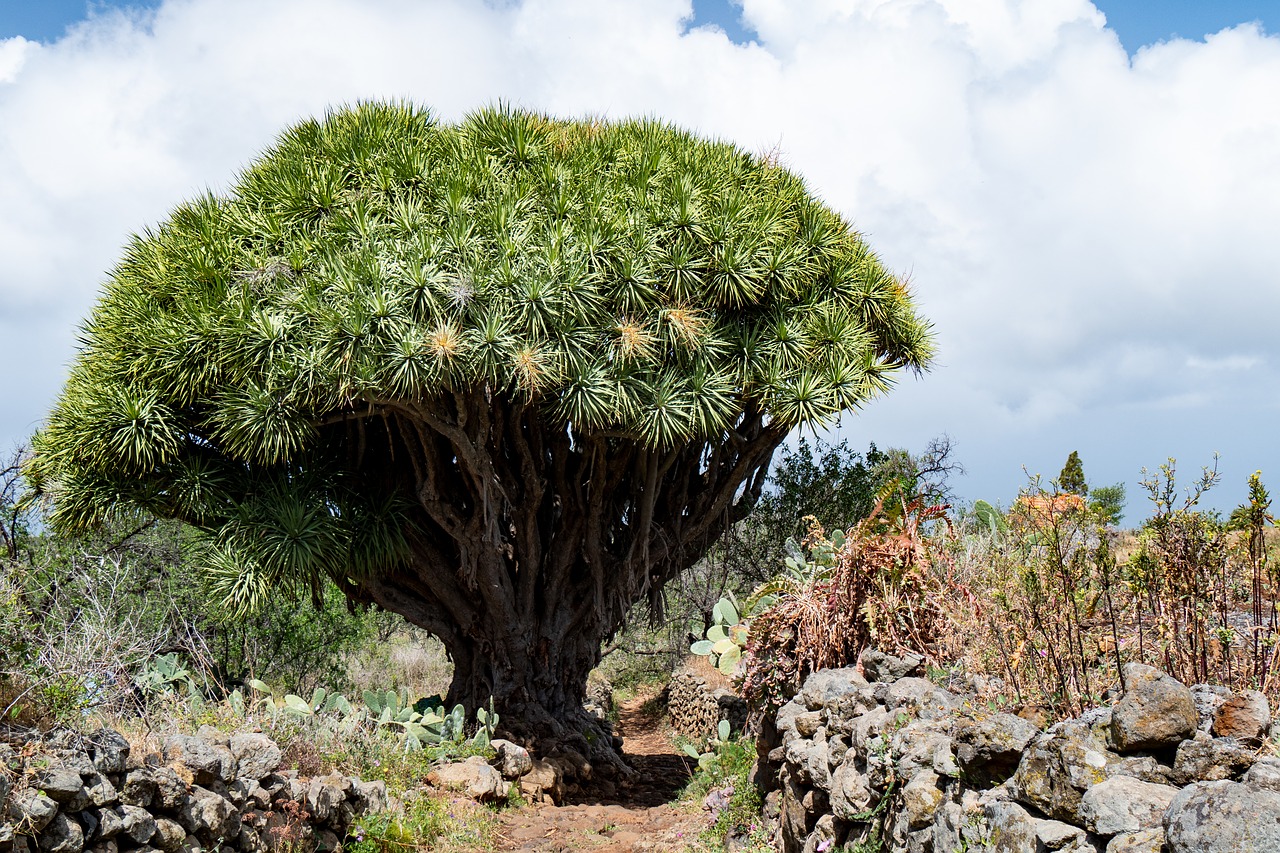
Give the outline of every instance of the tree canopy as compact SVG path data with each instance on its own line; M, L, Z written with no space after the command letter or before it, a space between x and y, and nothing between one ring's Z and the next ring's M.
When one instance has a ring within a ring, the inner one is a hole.
M902 279L891 274L845 220L810 195L801 179L770 159L651 120L562 120L500 105L450 125L412 104L365 103L294 125L222 195L208 194L177 207L164 223L133 238L82 333L80 354L35 446L30 474L52 503L52 522L67 528L90 527L134 509L185 520L208 535L208 562L232 605L249 606L268 587L316 588L327 574L352 595L407 613L406 597L432 600L409 617L445 636L502 602L518 613L584 583L609 615L590 631L613 631L626 606L702 553L717 519L751 508L773 449L793 426L823 424L888 389L897 371L924 368L933 340ZM556 550L578 542L589 555L555 570ZM601 564L630 579L615 593L600 579Z

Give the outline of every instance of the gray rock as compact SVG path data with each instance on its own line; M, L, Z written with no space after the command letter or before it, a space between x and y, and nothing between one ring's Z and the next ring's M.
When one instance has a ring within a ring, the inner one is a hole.
M351 798L358 812L377 812L385 810L388 806L386 783L381 780L365 782L358 779L353 779Z
M823 725L826 717L821 710L816 711L808 711L798 714L794 718L794 728L797 735L801 738L812 738Z
M229 738L229 749L236 762L236 773L241 777L258 781L272 773L279 767L282 756L281 750L271 738L259 733L237 733Z
M123 816L119 808L107 808L99 810L97 814L98 824L94 839L100 841L106 841L114 838L122 832L124 828Z
M96 773L97 769L87 753L80 749L73 749L58 752L59 759L64 766L83 776Z
M1131 833L1123 833L1115 836L1107 844L1106 853L1163 853L1164 849L1165 835L1163 828L1154 828Z
M84 788L80 774L60 761L34 773L33 784L62 806L81 801L88 804L88 795ZM76 811L80 809L74 807L69 810Z
M804 845L802 853L817 853L818 849L826 850L834 843L836 835L833 816L827 813L818 818Z
M1230 696L1219 706L1215 713L1211 731L1216 737L1229 737L1251 746L1258 746L1266 736L1272 720L1271 713L1267 699L1262 693L1254 690L1246 690Z
M1243 777L1243 781L1256 787L1277 791L1280 791L1280 758L1268 756L1257 759Z
M1168 850L1173 853L1274 853L1280 849L1280 793L1228 781L1195 782L1178 793L1165 814L1164 825Z
M187 794L187 784L172 767L151 767L151 777L154 783L154 790L153 803L161 808L171 810L178 809L186 798Z
M304 802L307 810L317 823L325 823L331 820L340 804L345 801L346 791L350 785L349 781L335 775L313 778L307 789Z
M835 816L844 820L866 820L865 816L879 800L879 796L872 788L866 775L858 770L853 761L847 760L838 766L832 777L829 797L832 811Z
M156 821L156 831L153 837L154 845L167 853L175 853L182 848L187 835L186 830L177 822L168 818L158 817Z
M892 716L895 712L906 713L924 719L934 719L950 713L961 705L958 697L938 687L924 678L906 677L898 680L888 686L885 697L885 706Z
M1173 779L1182 785L1197 781L1214 781L1239 777L1251 767L1256 757L1254 752L1242 748L1232 740L1214 738L1198 730L1192 739L1184 741L1178 747L1174 762Z
M923 670L924 657L911 651L901 656L890 655L873 648L867 648L859 655L859 662L867 680L874 682L893 682L905 677L918 674Z
M1036 837L1035 826L1030 816L1025 809L1015 803L1001 802L988 803L983 812L988 828L988 845L986 849L992 853L1028 853L1036 850Z
M1054 851L1077 848L1086 843L1086 833L1077 826L1060 821L1032 819L1032 823L1038 844L1037 851L1042 848L1049 851Z
M155 798L157 791L157 784L155 776L155 768L149 767L143 767L131 771L127 774L118 795L120 802L129 805L144 807L150 806Z
M84 848L84 835L82 827L74 820L64 814L59 814L39 833L38 842L40 850L46 853L80 853Z
M858 688L866 687L868 683L856 667L839 668L819 670L806 678L798 697L800 702L809 710L818 710L839 702L844 697L855 692Z
M951 758L953 743L950 734L952 729L951 720L916 720L890 735L890 750L895 759L895 768L899 779L909 779L923 768L933 769L936 764L945 764Z
M178 814L178 820L187 831L199 837L217 840L237 837L240 829L240 817L233 804L227 799L199 785L191 787L190 793Z
M930 769L924 769L913 775L901 791L901 812L910 830L921 830L932 822L934 815L944 798L943 792L939 786L939 776Z
M130 839L137 844L145 844L150 841L156 830L155 820L149 812L142 807L124 804L115 809L121 820L120 834Z
M1026 750L1009 784L1015 799L1039 810L1049 817L1066 822L1079 821L1078 811L1083 791L1108 778L1108 766L1116 756L1112 755L1086 725L1065 725L1040 735Z
M1232 693L1228 687L1201 683L1190 687L1198 716L1198 729L1207 733L1211 731L1213 721L1218 709Z
M517 780L532 769L532 760L527 750L523 747L508 740L502 739L492 739L491 744L496 753L495 764L504 779L511 781Z
M1117 750L1123 752L1166 749L1174 746L1195 733L1199 719L1191 691L1179 682L1153 667L1131 662L1124 666L1125 695L1112 709L1111 740Z
M118 793L115 787L105 775L96 771L84 777L84 784L89 801L95 806L100 807L117 804L118 798Z
M14 792L9 799L8 813L12 821L20 826L29 826L37 833L47 827L58 812L58 804L51 798L33 788L25 788Z
M861 754L868 753L871 740L880 736L887 730L894 721L892 717L886 709L881 706L877 706L851 721L850 728L850 745Z
M962 721L955 733L955 757L962 779L970 785L980 788L1002 783L1014 773L1026 748L1039 735L1039 730L1030 722L1006 713L974 715Z
M185 735L171 735L164 740L163 753L166 761L177 761L190 769L197 785L207 785L215 781L230 782L235 778L236 768L235 759L229 748L211 743L204 738Z
M507 793L507 784L500 774L480 756L473 756L465 761L446 764L436 768L428 775L428 781L437 787L461 791L474 800L481 802L497 801L505 798Z
M99 773L108 774L122 773L126 771L130 748L128 741L120 733L104 728L89 736L89 742L92 752L92 760Z
M1174 787L1150 783L1124 776L1114 776L1091 787L1083 794L1079 809L1080 818L1089 831L1107 836L1159 827L1165 811L1178 791Z

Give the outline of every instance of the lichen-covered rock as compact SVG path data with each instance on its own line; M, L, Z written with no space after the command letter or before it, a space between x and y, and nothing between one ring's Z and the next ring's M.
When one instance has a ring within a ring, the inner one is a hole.
M810 711L820 710L861 688L867 686L868 682L855 666L820 670L811 674L806 678L798 696L799 701Z
M1257 759L1241 780L1256 787L1280 792L1280 758L1268 756Z
M1130 833L1124 833L1114 836L1106 846L1105 853L1162 853L1165 849L1165 834L1163 828L1154 828Z
M128 741L119 733L109 729L103 728L88 737L93 763L99 772L105 774L118 774L126 771L130 748Z
M898 711L923 719L933 719L951 713L960 706L960 700L956 696L938 687L924 678L906 677L898 680L888 686L884 702L886 709L891 713Z
M51 798L33 788L24 788L13 792L8 803L8 814L11 821L21 827L28 827L37 832L42 830L51 822L58 812L58 804Z
M428 781L434 786L463 792L470 798L480 802L492 802L505 798L507 791L507 785L501 774L492 767L481 756L474 756L464 761L451 763L435 768L428 776Z
M159 817L156 820L156 831L153 837L153 845L168 853L174 853L181 849L187 836L186 830L176 821L167 818Z
M1111 711L1111 740L1119 752L1168 749L1195 733L1199 719L1191 691L1179 682L1157 669L1138 663L1127 663L1123 670L1126 693Z
M208 785L215 781L230 782L235 778L236 764L230 749L197 736L179 735L171 735L164 739L163 752L166 761L181 763L191 771L197 785Z
M1173 779L1181 785L1196 781L1214 781L1238 778L1252 766L1256 757L1254 751L1241 748L1234 740L1214 738L1198 730L1192 739L1184 741L1178 746L1173 767Z
M281 751L276 743L265 735L258 733L236 733L229 738L228 747L236 762L236 772L240 777L256 780L260 780L272 773L279 767L282 756Z
M178 814L178 820L187 831L205 840L223 840L238 837L241 822L239 813L230 801L214 792L195 784Z
M888 654L873 648L867 648L859 655L859 663L868 681L884 683L919 674L923 669L924 657L913 652L904 653L900 656Z
M857 768L855 761L846 759L837 768L832 777L829 796L832 813L843 820L859 820L875 806L879 799L878 794L872 790L866 775Z
M364 781L357 779L352 779L352 800L360 813L381 811L387 808L388 804L386 783L382 780Z
M36 772L33 778L33 784L51 798L64 807L69 807L73 811L77 811L86 806L90 800L84 787L80 774L76 771L62 763L58 762ZM73 805L79 801L80 806Z
M84 848L84 835L82 827L74 820L64 814L57 814L49 824L39 833L38 840L39 849L45 853L80 853Z
M1032 822L1037 842L1036 850L1059 851L1082 849L1087 842L1086 833L1080 827L1060 821L1051 820L1033 819Z
M1214 736L1234 738L1244 744L1252 746L1260 745L1271 725L1272 719L1270 707L1265 695L1255 690L1247 690L1231 695L1225 699L1215 712L1211 731Z
M1193 783L1179 792L1166 811L1164 822L1166 841L1170 853L1271 853L1280 850L1280 793L1228 781Z
M89 801L93 806L100 807L118 802L118 792L107 776L95 770L89 774L83 777L85 787Z
M918 830L928 826L932 821L935 813L943 801L944 795L939 785L940 777L930 769L924 769L913 775L902 789L901 796L901 813L909 829Z
M121 820L121 830L119 834L130 839L136 844L146 844L154 834L156 826L153 816L145 809L139 806L125 804L117 807L116 811Z
M1061 725L1038 737L1026 750L1009 784L1016 799L1039 810L1051 818L1067 822L1079 821L1078 811L1083 791L1108 778L1109 755L1105 747L1087 725Z
M1039 734L1039 730L1030 722L1006 713L991 713L968 717L959 724L954 735L956 761L962 777L967 783L976 787L987 787L1004 782L1014 773L1026 748Z
M1089 831L1107 836L1159 827L1165 812L1178 790L1172 786L1155 784L1124 776L1114 776L1091 787L1083 794L1078 814Z
M1025 809L1015 803L1003 802L991 802L985 807L983 813L988 827L988 845L986 849L991 853L1028 853L1036 850L1036 838L1035 827L1032 819Z

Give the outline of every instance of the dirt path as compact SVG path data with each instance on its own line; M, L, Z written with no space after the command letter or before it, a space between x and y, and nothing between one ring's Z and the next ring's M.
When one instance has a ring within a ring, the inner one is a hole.
M629 853L633 851L684 851L706 825L707 817L695 807L674 802L689 776L689 763L678 754L661 728L661 713L655 713L649 697L639 697L620 706L617 733L624 739L623 754L637 772L634 778L622 784L616 799L592 798L589 792L561 806L535 805L503 813L498 838L500 851L591 851L595 853Z

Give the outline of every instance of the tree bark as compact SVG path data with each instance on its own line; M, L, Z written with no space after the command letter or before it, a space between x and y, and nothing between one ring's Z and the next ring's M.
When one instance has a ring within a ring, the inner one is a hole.
M704 555L725 523L742 519L758 499L772 454L786 433L752 408L722 437L663 450L644 447L625 437L587 433L549 422L534 405L483 389L423 403L380 402L367 415L325 428L360 432L332 438L353 449L347 469L380 490L393 490L411 500L410 558L394 572L354 580L347 594L400 614L441 639L456 668L448 699L472 710L492 700L507 729L531 738L558 737L582 724L586 677L600 660L600 645L624 626L630 607L643 600L657 606L663 584Z

